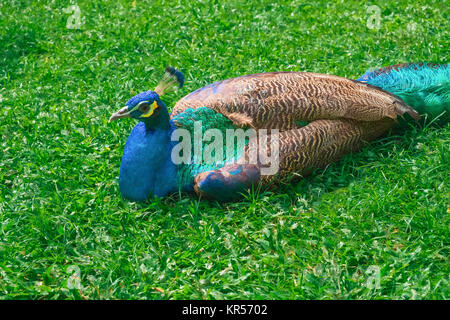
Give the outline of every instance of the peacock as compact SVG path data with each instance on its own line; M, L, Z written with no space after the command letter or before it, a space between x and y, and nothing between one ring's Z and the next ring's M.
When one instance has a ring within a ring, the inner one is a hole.
M131 98L122 109L112 115L109 121L127 117L139 120L126 142L120 167L119 188L122 195L131 201L144 201L152 196L161 197L178 192L194 192L202 197L224 201L239 199L248 190L256 186L267 186L297 176L305 176L317 168L322 168L346 154L355 151L385 133L397 123L398 117L410 117L419 121L421 113L436 116L448 116L450 109L450 70L448 64L406 63L368 71L356 81L333 75L306 72L272 72L247 75L225 80L208 85L189 94L177 102L170 112L160 97L164 94L182 87L185 81L184 74L172 67L166 68L163 78L154 90L145 91Z

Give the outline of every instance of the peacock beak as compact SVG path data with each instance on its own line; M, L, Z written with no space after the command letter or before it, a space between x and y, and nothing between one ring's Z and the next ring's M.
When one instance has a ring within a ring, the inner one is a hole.
M115 113L111 116L108 122L111 122L117 119L123 118L130 117L129 111L127 106L124 107Z

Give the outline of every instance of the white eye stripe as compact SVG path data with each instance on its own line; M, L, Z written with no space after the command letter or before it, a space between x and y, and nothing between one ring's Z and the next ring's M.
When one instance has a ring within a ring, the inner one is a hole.
M138 103L137 107L138 107L143 104L146 103L147 103L148 105L149 101L140 101L142 102Z
M140 105L144 103L149 103L149 101L142 101L140 102L132 108L129 112L130 113L139 109Z

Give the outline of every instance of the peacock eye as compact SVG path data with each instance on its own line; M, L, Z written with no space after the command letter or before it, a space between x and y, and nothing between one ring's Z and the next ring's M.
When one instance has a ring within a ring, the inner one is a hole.
M147 113L149 111L150 107L151 106L147 103L141 103L139 106L139 111L142 113Z

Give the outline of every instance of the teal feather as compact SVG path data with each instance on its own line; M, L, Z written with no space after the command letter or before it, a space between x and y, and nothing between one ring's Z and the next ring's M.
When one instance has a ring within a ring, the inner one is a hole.
M207 171L219 169L231 162L240 158L244 152L243 148L238 148L237 144L234 145L234 152L232 158L227 157L226 148L223 148L223 162L205 163L204 161L200 163L195 163L194 158L194 146L195 142L194 135L194 123L200 121L202 122L202 129L203 133L210 129L219 129L221 132L223 137L226 138L226 129L235 129L231 120L230 120L223 115L207 107L201 107L196 109L190 108L172 118L172 121L177 127L185 129L189 131L192 139L191 160L191 164L180 164L178 171L180 186L190 182L200 173ZM208 143L203 142L202 154L203 154ZM247 144L248 140L244 142Z
M214 128L223 129L230 129L234 128L232 121L227 118L223 115L207 107L201 107L196 109L190 108L186 109L181 113L173 117L172 120L177 127L181 127L188 130L192 135L194 131L194 122L198 121L202 121L202 126L203 130L206 130Z
M367 82L367 83L381 88L398 96L417 111L421 114L427 114L435 117L445 112L445 117L448 117L450 113L450 69L448 64L439 65L433 64L423 63L421 64L407 64L403 66L379 69L382 71L369 71L358 80Z

